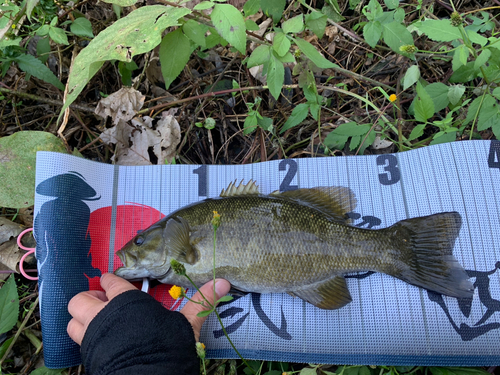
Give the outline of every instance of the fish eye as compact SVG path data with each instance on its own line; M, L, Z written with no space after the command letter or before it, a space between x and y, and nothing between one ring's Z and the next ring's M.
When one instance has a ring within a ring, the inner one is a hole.
M144 242L144 237L142 236L137 236L134 240L134 244L137 246L139 246L143 244Z

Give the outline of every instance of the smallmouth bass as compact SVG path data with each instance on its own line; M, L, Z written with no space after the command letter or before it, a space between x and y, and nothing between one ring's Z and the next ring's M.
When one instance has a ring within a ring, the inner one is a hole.
M354 194L348 187L320 187L261 195L254 181L237 186L232 183L216 198L211 198L185 206L167 216L134 237L117 254L124 265L115 271L116 275L132 280L147 277L164 283L192 287L186 277L175 274L169 265L172 258L185 265L186 272L197 285L201 286L213 277L213 229L211 223L215 210L221 215L221 222L217 232L216 255L216 277L227 279L235 291L264 293L285 292L302 299L322 309L338 309L352 301L344 276L349 273L365 271L381 272L422 288L457 298L472 297L473 286L463 268L451 253L461 227L461 215L456 212L447 212L404 220L386 228L374 230L359 228L349 225L347 213L352 212L357 204Z

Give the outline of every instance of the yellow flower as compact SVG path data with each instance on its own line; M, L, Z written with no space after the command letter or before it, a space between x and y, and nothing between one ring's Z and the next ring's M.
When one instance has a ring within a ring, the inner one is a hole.
M174 299L177 299L181 297L184 293L184 292L183 288L175 285L173 285L169 291L170 296Z
M217 211L213 211L213 217L216 218L220 218L220 213L219 215Z
M397 97L397 95L393 94L392 93L389 97L390 102L392 102L396 101Z
M205 351L206 347L203 343L200 343L200 344Z
M213 211L213 218L211 222L213 226L214 230L217 230L220 225L221 219L220 220L221 215L216 211Z
M203 360L204 359L206 354L205 351L205 345L203 343L197 342L196 345L196 349L198 357Z
M14 24L13 23L11 27L13 28L11 29L16 29L16 25Z

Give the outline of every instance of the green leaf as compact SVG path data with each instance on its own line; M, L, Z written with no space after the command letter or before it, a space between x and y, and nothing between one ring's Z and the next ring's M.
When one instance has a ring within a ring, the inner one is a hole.
M384 2L388 9L392 10L395 9L399 6L399 0L384 0Z
M435 41L448 42L458 39L462 39L462 36L460 32L459 28L452 26L449 19L435 20L428 19L420 23L419 30L425 34L431 39Z
M227 4L216 4L210 16L213 24L219 34L239 51L243 54L245 54L246 48L246 35L245 22L241 13L234 6Z
M491 55L491 51L488 49L486 49L481 52L481 53L477 58L474 63L474 69L478 69L482 66L487 63Z
M286 0L261 0L260 5L260 6L262 10L268 17L272 17L274 23L277 23L281 18L286 5Z
M20 69L30 74L35 77L51 84L61 90L64 90L64 86L52 72L52 71L39 60L35 57L29 54L24 54L15 58L14 60L18 65Z
M436 82L425 86L425 90L429 95L434 105L434 112L438 112L445 108L449 103L448 95L449 87L441 82Z
M500 113L499 115L499 107L495 98L491 94L486 94L483 101L479 115L477 123L477 130L480 131L490 128L495 121L499 120Z
M249 19L247 19L246 21L245 19L245 24L246 30L251 31L258 31L260 29L258 25L253 21Z
M282 32L277 32L274 37L273 42L273 48L277 55L281 57L285 55L289 50L291 46L291 43L287 36Z
M478 97L471 102L467 110L467 115L465 119L463 124L466 125L470 123L472 121L479 116L479 112L482 101L482 97Z
M261 65L269 61L270 51L271 47L266 45L259 45L252 53L249 58L247 62L247 67L250 68L256 66Z
M48 25L44 25L40 27L36 32L37 35L42 36L48 35L50 28L50 26Z
M197 314L198 317L205 317L209 315L214 311L210 310L205 310L203 311L202 311L198 313Z
M31 21L31 18L30 18L34 8L39 2L41 0L27 0L26 5L26 14L29 20Z
M401 54L400 47L404 45L413 45L414 42L411 33L403 25L398 22L390 22L392 23L382 25L384 26L383 36L384 42L395 52Z
M35 186L35 175L36 151L51 151L65 153L67 152L63 142L58 138L50 133L38 131L24 131L17 132L12 135L0 138L0 176L2 176L2 189L0 189L0 207L8 207L17 208L28 207L34 204Z
M420 73L418 65L412 65L407 71L403 79L403 90L406 90L415 83L417 82L420 77Z
M244 11L246 17L255 14L259 11L261 1L259 0L250 0L246 1L243 7L243 11Z
M485 46L488 41L488 39L478 34L477 32L465 29L467 30L467 35L471 42L477 44L478 44L481 46Z
M256 113L252 114L249 114L245 120L244 125L244 134L246 135L251 133L256 130L256 129L258 125L257 121L257 117Z
M447 95L449 100L452 105L456 105L460 100L465 92L465 86L461 85L453 85L449 87Z
M314 11L305 15L305 20L307 28L309 28L320 40L323 36L326 28L326 24L328 19L328 17L320 12Z
M202 1L202 2L194 6L193 10L204 10L212 8L215 4L213 2L209 1Z
M37 57L44 65L48 59L49 55L49 53L51 50L49 37L45 37L38 40L36 47L37 53Z
M17 321L19 313L19 299L17 289L15 282L14 276L13 275L9 277L0 290L0 334L5 333L11 330L15 325Z
M331 62L322 56L316 49L313 45L306 41L300 38L293 38L294 41L302 52L319 68L325 69L330 68L337 67L337 65Z
M411 133L408 138L408 141L411 141L418 138L423 135L423 132L426 125L424 124L418 124L418 125L414 127Z
M378 21L371 21L366 24L363 29L363 36L367 43L373 48L376 46L382 35L384 28L380 22Z
M71 32L77 36L93 38L94 36L92 29L92 26L90 21L84 17L81 17L77 18L71 23L70 28Z
M366 7L367 13L364 8L363 12L367 17L369 21L372 21L376 19L383 14L383 10L382 7L378 1L379 0L370 0L370 1Z
M348 140L348 136L341 135L336 133L332 131L327 136L324 141L325 146L330 150L340 150L344 148L345 144Z
M453 55L452 66L453 71L457 70L462 66L466 65L468 57L469 57L470 51L465 45L461 44L455 50Z
M226 302L232 301L234 298L234 297L230 295L226 295L222 297L217 301L217 303Z
M0 358L4 358L3 357L14 338L14 337L15 336L11 337L2 343L0 347Z
M281 133L282 133L289 129L298 125L303 121L304 121L308 114L309 107L309 103L301 103L294 108L290 116L285 123L282 128L280 132Z
M355 122L347 122L349 123L342 124L332 131L339 135L348 136L357 136L364 135L370 130L371 126L366 124L364 125L359 125Z
M118 63L118 67L119 73L122 79L122 84L125 86L132 86L132 72L137 69L138 69L138 67L136 63L132 61L128 63L126 63L121 61Z
M266 131L273 132L273 121L272 119L268 117L263 116L261 117L257 117L257 122L260 127L264 130Z
M116 5L121 7L125 7L134 5L137 1L138 0L103 0L104 2Z
M166 89L168 89L172 83L182 71L189 61L191 51L189 39L185 36L180 28L167 34L163 39L160 45L159 54L159 58L161 65L161 69L165 84Z
M205 35L206 31L206 27L201 26L199 23L194 20L189 20L183 25L182 29L185 35L195 43L201 47L206 48Z
M32 373L31 371L30 375L60 375L64 374L65 370L66 369L48 369L47 367L43 366L42 367L35 369Z
M478 76L478 70L474 69L474 62L469 62L464 66L462 66L453 73L449 81L452 83L462 82L463 83L468 82L472 80Z
M417 96L415 100L415 104L414 108L415 112L415 119L421 122L425 122L434 115L435 110L434 109L434 104L430 96L420 83L421 82L417 82Z
M405 16L405 12L403 8L397 8L395 12L394 13L394 17L393 15L394 21L401 23L404 23Z
M275 56L279 59L278 60L285 64L288 63L295 63L296 61L294 56L289 52L288 52L283 56Z
M69 43L65 31L59 28L55 27L50 27L49 30L49 37L56 43L60 44L69 45Z
M303 31L304 26L304 22L302 14L299 15L294 17L282 23L282 29L284 33L298 33L302 31ZM320 14L319 15L319 17L327 17L316 11L312 13ZM306 15L306 21L308 16L310 15Z
M304 368L300 371L299 375L316 375L317 373L316 369L314 368Z
M434 136L433 140L430 143L430 145L452 142L456 140L456 132L451 132L449 133L439 132L442 133L438 136Z
M108 60L131 61L133 56L150 51L160 44L163 31L168 27L176 25L179 18L191 12L189 9L172 7L160 5L151 5L136 9L99 33L79 54L75 59L68 83L68 95L61 113L74 101L90 80L102 66L104 62Z
M496 97L496 98L500 100L500 87L495 88L492 92L492 95Z
M267 84L270 92L272 96L277 100L280 94L281 94L281 90L284 82L284 68L283 64L275 57L273 53L271 53L267 75Z

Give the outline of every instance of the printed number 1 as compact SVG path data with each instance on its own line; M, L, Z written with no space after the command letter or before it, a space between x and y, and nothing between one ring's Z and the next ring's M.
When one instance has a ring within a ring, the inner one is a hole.
M279 164L279 171L286 171L288 165L288 170L280 186L279 191L281 192L293 190L297 190L299 185L290 185L295 176L297 172L297 165L296 161L288 159L284 159Z
M203 165L198 168L193 170L193 173L198 175L198 195L201 196L207 196L207 180L208 182L207 174L208 165Z
M491 141L488 159L488 164L489 168L496 168L500 169L500 141L493 140L495 141Z

